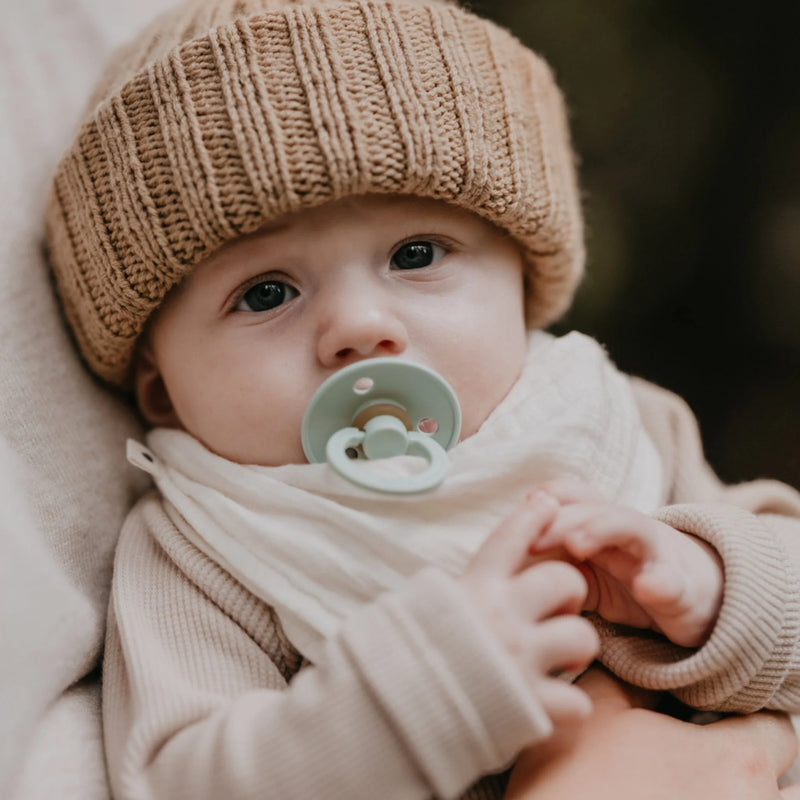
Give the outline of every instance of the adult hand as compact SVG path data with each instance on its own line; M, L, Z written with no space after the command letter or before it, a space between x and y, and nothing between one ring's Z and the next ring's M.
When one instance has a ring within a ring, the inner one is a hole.
M522 753L513 770L505 800L543 800L586 797L607 800L800 800L800 787L778 789L778 779L791 765L798 751L797 739L787 715L765 711L744 717L730 717L704 726L691 724L651 710L657 695L624 685L600 667L592 667L578 682L595 704L590 718L560 727L551 739Z

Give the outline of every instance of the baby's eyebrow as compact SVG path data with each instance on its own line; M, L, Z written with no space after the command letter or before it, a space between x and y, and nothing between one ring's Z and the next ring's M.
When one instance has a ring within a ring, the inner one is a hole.
M268 222L257 229L249 233L241 235L224 243L220 248L209 255L204 261L206 262L210 261L213 267L221 262L224 263L230 257L232 252L235 253L238 246L248 242L256 242L261 239L290 230L292 226L290 221L282 220Z

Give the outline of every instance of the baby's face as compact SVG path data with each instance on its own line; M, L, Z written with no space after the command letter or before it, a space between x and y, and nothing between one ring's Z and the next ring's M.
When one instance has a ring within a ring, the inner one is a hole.
M420 363L438 372L453 386L463 409L462 439L474 433L512 386L522 370L527 343L523 305L522 258L515 244L494 226L475 215L437 201L414 198L373 196L347 199L293 215L227 245L201 263L169 298L155 317L137 367L136 386L141 410L152 424L185 428L215 453L237 462L274 466L305 461L301 443L301 422L306 405L319 385L336 370L365 358L394 356Z

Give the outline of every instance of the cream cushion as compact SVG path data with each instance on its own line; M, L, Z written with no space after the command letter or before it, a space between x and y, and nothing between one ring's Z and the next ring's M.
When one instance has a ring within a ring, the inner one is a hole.
M146 484L124 461L124 439L138 431L133 413L90 379L72 348L53 295L43 252L42 211L48 180L63 149L67 146L86 99L114 47L137 32L155 13L171 4L168 0L29 0L3 4L0 15L0 256L2 263L0 286L0 709L0 798L94 799L108 797L101 745L98 674L114 545L124 514Z

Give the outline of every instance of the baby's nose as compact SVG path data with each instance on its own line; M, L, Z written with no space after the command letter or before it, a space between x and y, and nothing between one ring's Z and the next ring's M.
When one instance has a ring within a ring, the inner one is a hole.
M319 362L327 368L339 368L355 361L373 357L400 355L408 345L408 334L405 324L398 314L388 287L360 285L356 291L341 283L334 291L329 292L322 302L323 308L317 346Z

